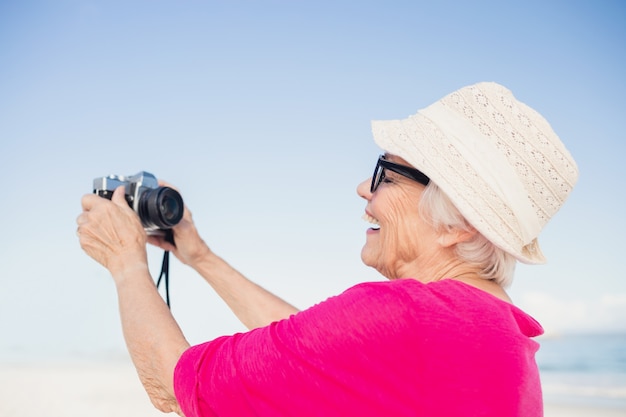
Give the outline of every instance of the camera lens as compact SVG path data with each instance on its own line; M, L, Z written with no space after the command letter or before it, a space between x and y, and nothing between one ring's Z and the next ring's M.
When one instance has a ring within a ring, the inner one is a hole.
M159 187L146 191L139 197L138 212L139 216L145 228L150 229L169 229L179 223L183 216L184 206L182 198L176 190L168 187Z

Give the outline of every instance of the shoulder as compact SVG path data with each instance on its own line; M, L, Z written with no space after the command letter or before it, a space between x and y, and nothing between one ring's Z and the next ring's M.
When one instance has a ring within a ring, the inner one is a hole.
M435 306L444 306L461 308L465 305L487 304L494 304L500 307L506 307L506 303L501 303L496 297L461 282L450 280L444 280L426 284L410 278L379 282L369 282L355 285L337 297L348 300L366 300L370 302L381 302L386 304L391 301L395 304L410 304L412 308L431 308Z
M293 316L291 322L306 325L315 322L331 324L338 328L357 325L368 327L376 327L380 326L388 328L390 322L410 324L413 326L426 323L434 315L441 317L445 316L458 317L458 311L470 296L463 296L464 288L447 288L438 285L424 284L414 279L399 279L390 281L368 282L355 285L347 290Z
M379 320L389 320L390 315L395 319L405 319L410 320L422 327L449 325L453 329L479 327L506 329L532 337L542 334L543 330L538 322L516 306L480 289L456 280L444 280L425 284L411 278L387 281L363 283L353 286L336 298L344 306L349 305L358 311L377 312Z

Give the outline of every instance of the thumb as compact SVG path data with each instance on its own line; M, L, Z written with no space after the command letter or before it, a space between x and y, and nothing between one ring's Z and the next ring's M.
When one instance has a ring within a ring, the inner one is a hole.
M125 198L125 187L123 186L118 186L120 187L116 188L112 196L111 201L117 205L120 206L128 206L128 204Z

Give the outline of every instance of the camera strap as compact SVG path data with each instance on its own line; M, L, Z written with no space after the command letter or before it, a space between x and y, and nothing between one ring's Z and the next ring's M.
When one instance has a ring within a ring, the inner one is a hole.
M163 259L162 262L161 271L156 284L157 290L159 289L162 279L164 283L165 294L165 298L168 308L171 309L169 291L169 251L164 251ZM172 230L167 230L165 234L165 240L175 245Z
M163 278L165 293L165 297L168 308L172 309L170 305L169 288L169 251L165 251L163 257L161 271L158 279L156 285L157 289L159 289L162 280Z

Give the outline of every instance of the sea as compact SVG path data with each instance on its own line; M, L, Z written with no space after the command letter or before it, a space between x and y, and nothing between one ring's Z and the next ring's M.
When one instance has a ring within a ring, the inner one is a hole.
M541 346L537 354L537 361L540 371L545 403L561 405L573 405L608 408L623 410L626 417L626 333L618 334L575 334L542 336L537 339Z

